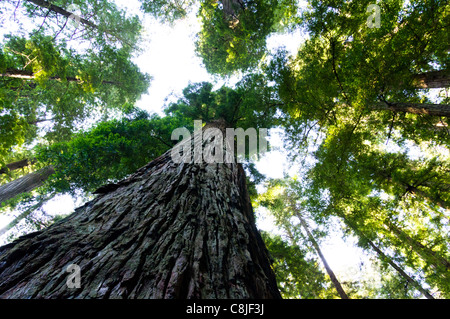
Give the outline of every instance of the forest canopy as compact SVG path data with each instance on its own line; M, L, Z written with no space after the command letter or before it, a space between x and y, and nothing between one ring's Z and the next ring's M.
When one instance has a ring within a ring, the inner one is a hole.
M98 190L124 179L177 144L171 135L176 128L185 127L193 133L193 120L207 123L222 119L232 128L262 128L282 132L283 155L289 165L283 177L271 178L260 172L258 159L246 158L247 187L257 220L273 219L272 231L262 230L262 236L269 252L279 288L284 298L450 298L450 77L450 3L442 0L333 1L255 0L136 0L132 10L113 1L79 0L5 0L0 5L0 174L0 214L8 222L0 226L2 245L28 232L44 229L64 217L46 212L45 205L66 195L83 204L93 198ZM156 111L137 105L157 79L143 70L137 57L158 49L145 37L146 28L163 25L173 28L187 20L196 22L198 32L190 38L194 53L210 76L203 81L190 83ZM365 257L356 274L334 272L323 251L323 244L336 236L353 244ZM291 52L281 45L271 49L268 42L297 34L304 34L296 51Z

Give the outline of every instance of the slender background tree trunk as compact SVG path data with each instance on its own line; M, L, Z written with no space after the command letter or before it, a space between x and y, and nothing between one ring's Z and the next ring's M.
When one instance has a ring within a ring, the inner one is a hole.
M444 88L450 86L450 74L449 70L441 70L437 71L432 71L414 75L413 78L416 87L421 88Z
M387 104L382 102L374 104L369 107L374 110L389 110L394 112L398 112L418 114L425 114L435 116L439 116L450 117L450 105L446 104L438 104L416 103L393 103Z
M27 1L46 9L47 9L63 16L67 18L76 16L79 21L80 22L85 25L94 28L98 28L95 24L85 19L75 15L73 12L70 12L61 7L55 5L47 1L43 0L25 0Z
M32 191L38 187L42 186L44 182L48 179L50 175L54 174L55 172L52 166L48 166L36 171L28 174L15 180L8 183L0 186L0 204L7 200L11 199L20 194Z
M325 258L320 248L320 247L314 237L310 231L308 226L301 214L296 214L296 215L299 219L302 226L306 232L309 239L315 249L321 260L335 288L342 299L349 299L348 295L346 294L339 281L332 270Z
M14 227L24 219L26 218L35 211L39 209L46 203L50 200L55 197L56 193L53 193L47 196L44 196L38 199L38 202L25 210L6 226L0 229L0 237Z
M6 164L5 167L1 168L0 170L0 174L4 174L8 172L9 171L11 171L23 168L35 163L36 162L35 159L30 159L32 160L27 159L23 159L18 161Z
M388 256L377 246L358 229L352 222L348 220L345 216L341 215L345 223L361 238L368 243L371 248L376 252L381 260L386 262L398 272L406 281L410 283L424 295L428 299L435 299L428 291L421 286L419 282L416 281L412 278L399 266Z
M393 232L400 240L407 244L419 255L425 260L426 260L436 268L440 268L444 267L449 271L450 269L450 262L440 255L435 251L417 241L389 220L385 219L385 224L389 230ZM447 273L446 277L450 279L450 272Z
M416 281L407 274L403 269L393 262L393 260L382 252L372 241L368 240L367 241L368 243L372 248L378 254L380 258L386 262L398 272L405 280L411 284L417 289L428 299L436 299L425 289Z

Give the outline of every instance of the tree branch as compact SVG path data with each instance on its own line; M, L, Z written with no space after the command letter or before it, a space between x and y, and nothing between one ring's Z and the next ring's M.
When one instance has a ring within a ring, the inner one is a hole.
M334 40L330 40L331 49L332 57L332 66L333 72L344 97L349 105L351 106L351 103L347 95L346 94L337 72L336 68L335 49L335 42Z

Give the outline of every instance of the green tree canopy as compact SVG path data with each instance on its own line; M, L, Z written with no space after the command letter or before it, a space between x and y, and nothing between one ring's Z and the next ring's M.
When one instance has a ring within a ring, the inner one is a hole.
M13 36L9 36L0 53L0 83L2 134L2 150L0 162L5 165L4 158L12 147L31 142L35 139L39 130L37 124L41 122L50 122L52 126L46 137L50 140L60 140L68 137L78 123L85 121L93 113L104 113L108 110L124 111L138 99L148 88L149 76L140 72L139 68L131 62L129 53L125 50L105 46L99 54L91 50L82 55L62 44L55 44L51 37L38 34L29 39Z

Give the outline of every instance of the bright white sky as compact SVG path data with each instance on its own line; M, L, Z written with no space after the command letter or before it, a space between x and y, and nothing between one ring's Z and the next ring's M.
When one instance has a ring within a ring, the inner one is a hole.
M200 58L194 54L194 44L195 34L201 29L196 17L193 13L189 18L179 22L173 27L165 26L158 24L152 19L144 16L145 36L148 40L145 45L145 52L133 60L144 72L149 73L153 78L147 95L144 95L136 105L148 111L160 113L165 103L165 99L170 96L169 101L174 101L180 96L183 89L190 83L208 81L214 83L217 88L224 84L233 85L237 79L231 79L227 82L216 80L202 67ZM363 257L361 251L350 244L345 243L339 233L322 243L321 247L330 265L339 277L339 274L347 271L349 267L357 267ZM257 166L261 173L273 178L281 178L288 167L285 154L282 150L282 143L277 134L273 134L270 141L274 147L279 149L267 153ZM292 53L295 52L302 40L302 36L300 32L268 38L268 49L274 49L282 44ZM74 203L70 196L64 196L56 200L51 201L44 207L45 211L59 213L70 213L80 203ZM261 210L258 214L258 227L265 230L276 232L273 225L273 219ZM126 8L127 12L138 14L142 17L138 10L140 3L136 0L115 0L120 7ZM12 216L0 215L0 229L12 220ZM5 235L0 240L0 244L4 243Z

